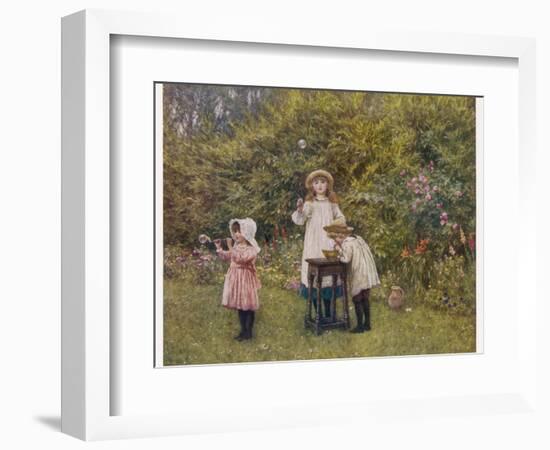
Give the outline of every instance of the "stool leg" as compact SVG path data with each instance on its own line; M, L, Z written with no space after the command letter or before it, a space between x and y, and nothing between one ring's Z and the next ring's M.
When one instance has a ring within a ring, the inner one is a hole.
M317 283L318 287L317 292L317 301L316 322L316 334L320 336L321 330L320 324L321 320L321 313L322 305L321 296L322 282L321 278L318 273L317 278Z
M336 299L337 279L337 275L332 275L332 289L331 310L331 318L332 322L336 322Z
M348 307L348 302L347 281L347 277L345 271L342 275L343 294L344 314L343 319L345 324L345 328L348 329L350 328L350 323Z
M308 296L306 310L306 315L304 320L306 328L311 321L311 316L313 297L313 282L314 278L311 274L308 277Z

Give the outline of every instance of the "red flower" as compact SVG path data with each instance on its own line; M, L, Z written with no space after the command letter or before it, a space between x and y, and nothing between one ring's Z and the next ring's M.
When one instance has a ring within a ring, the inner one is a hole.
M285 241L286 243L287 237L287 231L285 226L283 225L281 228L281 233L283 241Z
M415 254L422 254L426 252L429 241L429 239L424 239L419 241L415 249Z
M475 250L475 240L473 234L471 234L468 241L469 247L471 252L473 253Z

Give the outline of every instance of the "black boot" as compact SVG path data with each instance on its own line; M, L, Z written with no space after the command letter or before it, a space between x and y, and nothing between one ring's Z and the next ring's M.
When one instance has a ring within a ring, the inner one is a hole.
M247 340L252 339L252 331L254 323L255 317L255 312L251 310L245 312L248 314L246 316L246 320L245 333L243 339Z
M362 301L364 314L364 323L363 327L365 331L369 331L371 329L370 312L370 304L369 300L370 290L369 288L365 293Z
M357 321L357 326L353 329L350 331L353 333L363 333L365 330L363 324L363 305L361 301L353 301L354 304Z
M240 341L244 339L246 334L246 315L247 311L241 310L237 310L239 318L240 326L241 329L239 334L234 338L239 341Z

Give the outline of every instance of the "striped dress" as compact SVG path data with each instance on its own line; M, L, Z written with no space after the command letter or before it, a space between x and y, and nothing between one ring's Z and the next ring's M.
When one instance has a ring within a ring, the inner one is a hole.
M256 272L255 263L257 252L254 247L247 245L236 245L229 251L219 250L218 254L221 259L231 261L228 271L225 277L224 287L222 297L222 305L230 309L249 310L255 311L259 309L259 300L257 291L261 288L261 284Z

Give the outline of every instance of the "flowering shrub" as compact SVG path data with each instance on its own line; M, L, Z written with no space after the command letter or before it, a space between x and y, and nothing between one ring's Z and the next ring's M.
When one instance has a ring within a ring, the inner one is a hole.
M301 234L289 235L284 227L277 227L270 242L265 242L256 262L256 268L261 282L267 286L273 286L291 290L298 290L300 286L301 257L303 244ZM165 247L164 256L164 277L169 278L177 278L188 281L193 284L201 285L210 284L222 284L229 264L220 260L211 245L207 246L208 240L203 239L204 244L191 250L175 245Z
M398 173L402 181L401 204L397 203L394 207L401 210L408 209L409 214L406 219L410 225L407 232L396 238L402 239L402 246L398 257L391 263L391 267L400 274L402 285L419 298L423 298L435 279L441 280L442 272L441 263L449 258L461 257L462 270L473 270L475 266L475 248L474 233L464 231L475 229L475 185L469 177L455 178L449 176L444 162L441 168L431 159L428 164L414 170L404 168ZM463 279L463 283L470 283L470 288L476 280L474 276L470 279Z
M416 236L429 236L436 248L438 255L448 254L448 246L457 240L456 233L461 232L460 238L463 239L465 229L473 229L475 225L475 186L470 183L466 183L456 180L451 182L449 176L442 170L438 170L434 161L430 161L427 167L423 167L409 177L406 170L401 171L404 182L405 190L403 198L408 202Z
M303 242L300 234L288 235L285 229L281 234L274 233L272 241L264 244L264 247L257 260L256 265L258 273L263 285L278 287L290 290L298 290L300 286L301 260Z
M203 245L190 251L184 249L179 246L166 246L164 252L164 276L168 278L178 278L186 280L193 284L203 285L210 284L223 283L224 275L227 269L227 265L220 260L215 253Z
M476 304L475 275L475 266L470 264L466 264L464 256L445 256L442 260L435 264L432 277L424 298L426 303L436 308L442 308L459 313L474 313Z
M417 296L421 295L424 289L428 284L432 274L433 258L430 250L428 250L428 245L429 239L419 241L414 252L410 252L407 247L402 253L401 258L401 262L397 267L400 277L401 286L409 292L413 292Z

